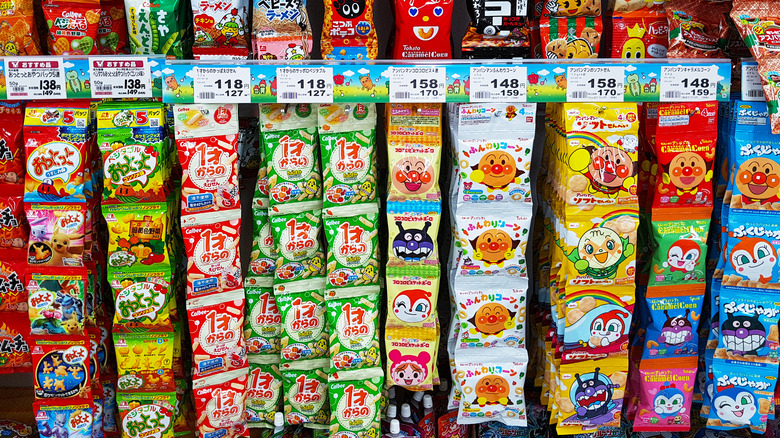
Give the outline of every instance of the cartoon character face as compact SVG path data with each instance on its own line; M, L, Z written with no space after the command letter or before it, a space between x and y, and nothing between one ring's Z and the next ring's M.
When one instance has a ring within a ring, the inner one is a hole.
M495 375L490 375L481 378L477 383L474 391L477 398L478 403L483 404L493 404L508 400L509 392L509 383L503 377Z
M612 389L614 386L606 377L599 374L600 368L596 368L594 373L589 373L582 376L579 373L575 374L577 385L574 389L574 401L577 417L581 419L591 419L605 414L609 411L612 398Z
M567 87L567 80L566 75L563 74L559 75L555 75L554 79L556 83L556 86L562 89L566 89Z
M602 347L607 346L619 340L623 335L625 328L625 324L624 320L631 316L626 312L618 310L612 310L596 317L591 324L591 347Z
M712 404L716 411L717 416L721 419L723 423L728 423L742 425L748 425L751 419L757 411L754 397L752 393L734 387L723 390L719 390Z
M661 341L670 346L680 345L691 340L692 338L692 323L687 319L691 309L686 309L685 314L676 316L669 316L668 311L664 309L664 313L667 318L662 328L661 335Z
M498 265L502 265L504 261L514 256L514 250L520 242L513 240L509 234L502 230L486 230L470 243L475 251L475 258L488 265L494 264Z
M736 185L740 192L751 200L762 201L772 198L777 197L780 187L780 177L777 163L767 158L759 157L748 160L741 164L737 172Z
M656 395L653 402L655 413L659 415L661 418L665 418L685 412L684 403L684 395L682 391L676 388L676 386L667 382L662 386L660 390Z
M733 267L738 274L752 281L766 284L771 280L773 268L778 259L775 254L773 246L767 241L761 238L742 238L733 248L730 256L730 260Z
M755 355L759 349L765 346L766 340L766 332L757 314L750 316L729 314L726 320L722 323L721 330L722 339L724 344L727 349L735 353L744 355L749 354Z
M412 289L401 292L395 299L393 303L393 311L398 318L404 322L413 323L421 322L431 315L432 308L430 300L431 294L427 291L419 289Z
M622 49L621 58L630 59L638 59L645 58L646 48L644 42L639 38L629 38L624 44Z
M697 243L690 239L680 239L673 243L668 250L667 259L667 263L671 272L679 271L688 273L693 271L698 262L701 252Z
M416 22L424 25L413 26L413 33L418 40L425 41L432 40L439 32L440 26L449 26L449 19L452 14L445 14L445 9L443 5L451 3L439 0L413 0L409 2L409 7L406 12Z
M392 246L394 255L406 261L420 261L424 260L433 253L434 247L433 239L427 232L431 226L431 222L427 221L421 230L413 229L404 229L402 221L397 221L396 224L399 230L399 232L393 240Z
M166 85L170 90L174 91L179 88L179 85L177 79L172 75L168 75L170 76L165 76L164 80Z
M306 55L302 46L291 43L285 51L285 55L286 59L291 60L299 60L304 59Z
M394 187L403 193L412 194L425 193L435 184L434 177L435 172L431 166L428 159L424 157L408 156L396 162L393 183Z
M424 351L415 356L409 355L403 355L397 350L391 350L388 354L388 358L391 364L390 371L390 376L395 383L405 386L413 386L418 385L425 381L427 374L426 364L431 360L430 354Z
M582 58L588 58L592 57L593 53L593 49L587 40L581 38L577 38L572 40L567 43L567 58L571 59Z
M547 2L547 9L552 13L558 16L571 16L578 15L584 2L583 0L552 0Z
M66 72L65 71L65 75L66 79L70 80L74 80L78 78L78 72L77 72L73 70L70 70Z
M516 163L512 156L506 152L502 151L497 151L485 154L476 165L472 166L472 172L471 177L474 181L479 182L492 189L505 190L509 184L513 182L517 176L523 175L524 171L517 168Z
M565 57L567 52L566 48L567 44L566 39L559 38L549 42L545 47L546 55L547 59L561 59Z
M507 328L507 322L510 322L514 314L503 305L499 303L488 303L480 307L475 314L469 321L475 326L478 331L485 335L495 335L501 332Z
M593 180L597 183L609 188L621 187L626 179L635 174L635 167L633 161L627 152L619 148L610 146L593 149L591 153L591 159L588 170Z
M369 91L374 88L374 85L370 75L366 74L368 75L363 75L359 78L362 88Z
M671 183L680 189L689 190L695 188L704 181L707 173L706 164L703 158L699 155L693 152L683 152L674 157L669 165L669 175Z
M333 7L338 13L338 14L347 19L353 19L358 17L362 15L365 8L365 0L337 0L332 2Z
M619 235L614 230L604 227L598 227L585 232L578 243L578 252L581 259L587 261L590 267L600 269L617 264L620 260L623 252L623 245Z

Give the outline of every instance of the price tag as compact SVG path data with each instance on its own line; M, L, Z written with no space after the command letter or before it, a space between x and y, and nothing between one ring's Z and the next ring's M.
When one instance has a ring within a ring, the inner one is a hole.
M765 99L765 97L762 86L757 63L747 62L743 62L741 67L742 71L741 84L741 94L742 100L749 101L760 101Z
M22 58L5 58L5 70L7 81L7 96L9 100L28 99L58 99L67 97L63 57L26 57ZM79 82L79 87L83 86Z
M622 66L607 66L592 65L588 66L571 66L567 67L567 102L622 102L624 99L624 86L625 68Z
M703 66L661 66L660 101L664 102L673 101L705 101L716 100L717 80L717 74L718 70L717 66Z
M296 103L300 102L313 103L333 103L333 68L329 67L281 67L276 69L277 79L277 101L281 103Z
M251 103L250 86L251 80L250 69L243 67L194 67L194 103Z
M90 58L90 73L92 98L98 98L152 97L151 74L147 58L129 57L113 57L102 59Z
M527 67L508 66L504 67L470 67L470 102L525 102L527 98Z
M390 95L390 102L398 103L411 102L446 102L446 69L443 67L429 67L422 66L418 67L390 67L390 83L389 87Z

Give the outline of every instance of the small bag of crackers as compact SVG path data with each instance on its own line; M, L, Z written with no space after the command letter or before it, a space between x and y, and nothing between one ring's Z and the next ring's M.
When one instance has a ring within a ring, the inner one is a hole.
M228 438L249 437L249 432L246 422L245 409L247 393L248 369L245 363L243 367L211 376L193 379L193 387L198 429L201 436L211 436L211 434Z

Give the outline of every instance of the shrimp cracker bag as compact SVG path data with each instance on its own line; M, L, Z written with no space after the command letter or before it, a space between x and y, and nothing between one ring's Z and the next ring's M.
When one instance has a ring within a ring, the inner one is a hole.
M375 104L321 104L319 110L320 148L322 157L324 188L323 208L330 214L341 215L342 206L373 202L376 196L377 173L376 166L376 125L377 117Z
M53 399L88 398L90 390L89 355L89 343L86 336L60 336L56 337L37 337L32 339L31 347L35 396L36 399Z
M395 11L395 31L393 40L392 59L448 59L452 58L451 38L452 18L454 7L454 0L437 0L421 3L410 0L395 0L392 4Z
M634 429L638 431L687 431L691 426L691 408L693 400L693 392L696 381L697 362L695 358L691 357L676 362L670 369L669 362L654 360L643 360L640 365L640 386L638 390L640 399L636 416L634 420Z
M25 215L23 200L23 192L21 186L0 185L0 249L6 250L11 249L28 247L29 227Z
M273 279L276 268L276 261L279 255L274 245L273 234L271 230L271 224L267 209L252 208L253 222L252 221L253 234L253 241L250 255L249 270L246 280L248 284L267 278Z
M187 297L192 298L214 294L230 290L234 290L242 286L242 277L239 253L240 231L241 227L240 210L232 210L221 213L204 213L197 215L186 216L182 218L182 229L187 257Z
M545 17L541 17L540 26L541 44L543 57L549 59L598 58L600 45L603 31L602 20L601 16L555 17ZM563 73L554 77L557 86L566 88L566 77ZM600 0L584 0L582 4L594 4Z
M331 374L344 371L369 368L380 366L379 326L380 296L378 288L363 287L362 289L373 289L369 291L357 291L353 294L326 301L328 326L330 331L329 351L330 357L330 370Z
M131 394L119 392L117 396L117 405L122 428L122 438L140 438L144 436L159 438L174 438L174 411L176 403L176 393L167 391L142 394Z
M320 161L317 145L317 115L310 104L262 104L260 108L259 120L262 138L268 162L268 187L270 199L270 208L280 213L285 213L295 209L302 210L320 208L322 196L322 177L320 173Z
M329 402L331 407L329 437L346 438L362 434L366 436L379 436L380 426L380 406L381 388L383 387L384 375L381 368L370 368L361 372L348 371L330 374L328 386Z
M567 286L565 294L565 321L562 351L562 362L567 363L611 357L625 356L628 351L628 337L635 300L633 284L603 288L596 288L576 286Z
M705 258L707 251L708 232L710 228L710 215L708 211L702 211L703 214L697 214L697 210L689 211L686 219L676 219L682 214L680 209L656 210L653 216L652 230L655 247L652 258L652 272L649 277L648 287L700 284L705 282Z
M23 129L25 114L25 109L22 102L3 102L0 106L2 113L0 113L0 122L3 126L0 130L0 185L9 185L20 186L24 183L24 179L26 166L23 133Z
M280 343L282 317L276 302L273 292L272 282L268 281L266 286L254 285L245 287L247 309L244 324L244 336L247 346L247 353L251 354L250 358L256 355L273 355L278 356L281 350Z
M777 365L771 364L756 364L752 366L744 366L745 362L715 358L713 362L713 392L710 413L706 428L718 430L729 430L749 427L752 433L762 434L766 431L768 418L774 408L774 395L777 378Z
M125 392L167 391L175 391L174 376L172 368L174 332L145 332L137 333L124 331L115 327L112 334L116 353L117 369L117 390Z
M155 3L151 3L140 0L125 0L124 4L130 43L130 53L136 55L162 54L171 59L183 59L191 49L185 37L190 31L190 13L187 2L176 0Z
M265 0L253 0L252 7L253 14L252 25L253 29L252 45L255 56L261 60L300 60L309 58L313 45L313 38L306 6L306 0L294 0L287 2L269 2Z
M437 328L389 327L385 329L385 349L387 353L386 372L388 379L387 385L398 385L413 391L424 391L432 389L434 384L434 375L438 375L436 368L436 357L439 339L439 332Z
M653 203L653 208L684 206L712 206L713 198L713 163L715 158L717 134L717 103L687 102L689 103L661 103L658 108L658 127L656 133L654 150L658 165Z
M325 254L320 242L320 231L322 227L321 210L303 211L275 216L271 216L271 230L278 253L275 272L275 282L281 283L325 275Z
M442 198L438 182L440 174L440 165L442 145L442 107L438 104L391 104L388 110L387 121L388 160L389 167L388 202L403 201L438 201Z
M193 378L196 379L222 372L245 368L247 363L245 341L243 336L244 316L244 291L239 289L234 291L187 300L189 330L193 345Z
M441 216L439 203L416 203L406 208L415 207L412 211L395 212L390 210L393 206L388 204L387 222L388 226L388 258L387 265L388 272L406 273L438 275L439 269L439 256L437 238Z
M330 409L328 394L329 389L328 385L327 360L323 359L305 361L306 369L282 370L284 394L284 411L286 423L292 425L311 423L322 425L328 424Z
M776 219L776 212L765 210L755 210L731 209L728 216L728 235L727 246L724 252L725 265L723 273L723 286L742 286L756 288L766 288L775 289L780 288L780 226Z
M273 423L275 413L280 412L279 408L283 393L281 369L279 367L280 356L276 355L268 355L258 356L252 355L249 359L249 379L247 389L246 410L248 417L249 427L270 427Z
M44 14L49 30L49 39L48 46L52 55L86 55L97 54L97 46L95 42L97 38L101 9L99 0L79 0L75 1L47 0L42 2Z
M91 437L93 418L93 408L92 399L88 400L80 398L68 402L58 403L54 403L50 400L34 401L33 406L38 430L53 434L58 430L62 436L77 438L86 438Z
M329 329L327 325L326 307L324 297L324 291L325 285L324 278L317 278L309 280L275 285L276 302L280 310L282 323L281 346L282 366L286 368L300 366L302 359L313 359L327 356L328 350Z
M377 284L379 280L379 212L376 204L364 204L351 208L350 216L324 218L325 234L328 245L327 272L328 288L337 288L362 285Z
M30 267L25 277L25 288L28 294L28 312L31 324L31 335L84 335L86 306L85 297L87 278L86 268L60 268L44 267L34 268Z
M489 347L503 347L526 348L526 337L528 280L524 278L516 279L509 288L504 282L493 279L488 280L475 277L457 278L454 287L454 297L458 320L459 330L454 343L456 350ZM397 297L395 301L400 303Z
M766 291L745 288L725 287L720 291L719 304L719 312L718 347L715 352L715 358L754 362L771 363L778 364L778 328L777 323L780 318L780 307L774 294Z
M492 276L496 275L507 276L527 277L526 254L526 249L530 232L531 218L530 211L525 215L519 215L497 214L480 216L457 216L456 221L462 254L458 269L458 274L464 276L474 275L483 276Z
M223 49L248 48L250 44L248 13L249 0L232 0L224 2L197 2L192 5L192 12L195 37L193 47L194 52L202 48L218 48Z
M460 214L468 208L477 211L481 204L490 203L504 203L516 206L524 205L531 206L532 199L530 174L535 130L536 104L472 104L458 106L457 163L459 172L457 202L457 209Z
M191 105L177 105L174 110L175 114L176 143L179 159L183 169L181 193L181 209L183 215L206 212L214 212L226 209L240 209L238 190L238 117L237 106L232 104L221 105L215 104L193 104Z
M528 357L525 349L506 347L494 347L485 349L474 349L457 351L455 357L459 383L463 393L458 414L460 424L473 424L483 422L483 416L512 426L527 426L524 386L528 363Z
M645 347L642 358L661 358L691 356L697 356L698 344L698 327L702 314L704 291L704 284L695 286L678 287L673 290L653 288L648 289L646 299L650 314L645 339Z
M114 324L121 325L129 328L134 327L142 327L148 329L171 329L171 318L169 306L170 300L174 298L170 283L171 275L169 270L162 270L157 272L137 273L125 273L114 271L110 274L108 280L113 293L115 307Z
M87 166L87 155L91 149L90 120L90 111L87 103L72 103L67 106L57 103L39 102L26 107L24 129L25 152L27 159L25 182L25 202L34 203L44 203L85 202L87 196L85 170Z
M386 275L386 282L388 305L387 319L385 325L387 327L407 327L435 328L438 322L438 317L436 310L440 280L439 276L422 277L414 276Z
M373 18L374 6L374 0L362 0L356 1L338 0L331 2L325 2L325 14L321 40L321 53L323 59L354 60L362 60L377 59L379 42Z
M627 358L610 358L602 360L581 362L572 364L561 364L560 373L554 400L559 410L557 428L558 433L568 434L579 433L591 430L596 427L619 427L622 405L628 379L628 367Z
M247 429L245 412L248 378L248 369L245 363L244 367L199 379L193 379L193 388L199 436L206 436L211 433L216 436L243 437L249 438L249 430Z

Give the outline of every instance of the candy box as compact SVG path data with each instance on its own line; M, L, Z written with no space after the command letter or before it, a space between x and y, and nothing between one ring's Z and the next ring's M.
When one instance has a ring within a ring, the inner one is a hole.
M473 275L482 276L501 275L523 277L528 276L525 255L531 223L531 215L517 216L508 214L504 215L497 214L489 216L456 216L456 222L462 255L457 272L460 276L469 276Z
M5 250L3 254L3 259L0 263L0 312L27 312L27 304L28 294L25 288L25 277L28 267L26 257L26 252L23 250Z
M436 370L436 357L439 339L439 333L437 328L389 327L385 330L385 343L387 354L386 368L389 379L388 385L398 385L410 390L417 391L432 390L434 383L434 376L438 374Z
M368 0L356 3L344 1L336 1L325 5L325 14L321 40L321 53L323 59L355 59L360 60L377 59L379 42L373 18L374 6L373 0ZM362 75L361 84L365 83Z
M31 324L31 333L35 335L84 334L85 314L85 293L87 278L86 270L82 268L41 268L28 269L25 279L26 289L28 293L28 311Z
M192 5L192 10L194 25L195 38L193 46L193 50L205 47L230 48L241 47L245 48L250 46L249 22L247 14L250 0L232 0L227 2L217 3L196 3Z
M252 355L263 354L278 356L281 350L280 341L282 330L282 317L273 292L272 282L267 282L268 286L246 286L245 291L247 308L244 324L244 336L247 346L247 353Z
M24 124L25 153L27 160L25 183L25 202L41 203L46 202L85 202L87 195L85 189L85 170L87 166L87 156L90 149L91 136L89 131L90 111L87 103L72 103L65 107L58 103L46 104L38 101L37 105L27 106Z
M670 357L679 358L685 356L697 356L698 346L698 325L701 318L704 294L704 284L685 287L681 286L667 288L661 287L648 289L646 297L649 323L646 329L643 358L663 358Z
M240 289L220 294L191 299L187 300L189 331L192 341L193 363L193 378L198 379L211 374L245 368L247 363L245 341L243 336L244 316L244 291Z
M130 46L130 52L135 55L162 54L169 59L181 59L190 51L185 39L191 25L189 6L187 2L176 0L157 3L151 3L140 0L124 0ZM170 83L175 83L175 77L173 81L165 80L167 86L171 87Z
M249 265L249 271L247 274L247 284L250 284L251 279L256 278L258 282L259 279L265 277L273 279L276 268L276 261L278 257L278 253L275 248L268 209L252 208L253 217L253 239Z
M731 209L728 216L728 237L723 257L726 261L723 273L723 286L742 286L766 289L776 289L780 287L780 227L775 219L776 213L765 210L755 210Z
M275 413L279 411L280 402L283 392L281 371L279 367L279 355L274 356L250 356L249 367L249 380L247 391L246 409L249 416L248 421L250 427L268 427L273 424Z
M247 393L248 373L248 367L240 368L199 379L193 380L193 388L199 435L206 437L214 436L240 437L249 437L249 432L246 426L245 405Z
M349 216L333 217L324 216L325 236L328 244L327 275L329 288L335 288L373 284L377 284L379 280L379 216L377 204L365 204L351 208ZM347 213L346 208L342 213Z
M90 388L89 359L89 339L84 336L68 336L62 335L55 337L35 337L31 339L31 351L34 373L34 386L36 399L47 399L82 398L91 400Z
M281 349L282 367L288 367L302 359L311 359L325 357L328 353L328 344L329 334L327 325L326 306L323 294L325 285L323 278L316 278L305 281L300 281L275 286L276 301L281 313L282 328L281 339Z
M176 402L176 396L174 392L127 393L119 392L117 399L119 413L121 421L122 433L122 438L173 438L173 422L174 406Z
M772 363L776 364L778 360L778 329L777 322L780 317L780 307L775 296L767 291L746 288L724 287L720 290L719 303L719 310L718 347L715 352L715 358L753 362Z
M555 402L559 410L557 433L581 433L591 430L595 427L614 426L620 426L620 415L628 377L628 367L627 358L618 358L595 361L588 361L572 364L562 364L560 368L560 379L555 396ZM596 402L592 401L592 397L596 397Z
M393 42L392 59L448 59L452 57L451 40L451 26L454 3L452 0L438 0L430 3L420 4L410 0L395 0L392 5L395 11L395 30Z
M7 312L3 314L3 320L0 324L0 374L24 372L30 372L32 369L32 362L29 344L31 341L29 326L29 321L26 315L22 313L12 312Z
M455 349L463 349L502 346L526 348L526 313L528 286L528 279L519 279L513 282L511 287L506 287L506 283L492 279L479 279L471 277L456 280L454 287L454 298L457 315L458 332L454 341Z
M437 238L441 217L438 203L424 203L421 209L416 209L405 212L391 212L392 205L388 206L387 220L388 228L388 259L386 263L388 271L401 274L406 273L438 275L439 269L439 256Z
M97 40L96 42L99 54L104 55L112 55L125 54L129 53L127 30L127 25L124 8L124 0L102 0L101 5L100 19L98 26Z
M670 209L661 214L654 214L652 225L653 240L656 246L652 259L652 272L649 276L648 287L705 283L706 264L704 260L707 250L707 239L710 226L710 212L705 209L699 214L695 211L690 211L686 219L678 219L682 213L679 209Z
M306 361L307 369L283 370L282 373L284 393L284 410L286 423L292 425L311 423L326 425L329 421L330 409L328 393L329 389L328 382L328 366L326 358L317 360Z
M777 366L772 364L755 364L746 367L745 362L726 359L714 359L712 367L713 371L713 390L710 414L707 424L708 428L718 430L729 430L739 428L749 427L753 433L763 434L766 430L766 423L774 408L774 396Z
M121 392L150 392L159 391L163 392L174 391L174 376L171 368L174 333L170 331L149 332L151 331L133 332L124 330L119 326L115 326L112 334L115 348L118 374L117 389Z
M279 283L319 276L325 274L325 254L320 242L319 237L322 226L321 211L319 209L310 211L303 211L278 215L272 215L270 219L273 238L278 252L278 257L276 261L275 282Z
M436 276L427 277L388 275L386 279L388 306L387 318L385 324L386 326L405 327L416 326L424 328L436 328L438 316L435 310L438 297L440 278Z
M170 220L172 212L167 203L143 203L141 204L128 204L102 205L102 211L108 227L107 264L109 269L115 269L124 272L147 272L151 270L164 269L170 267L168 243L171 225Z
M329 402L331 407L329 437L346 438L362 433L368 436L378 436L380 428L380 397L384 379L382 368L370 368L362 371L342 371L330 375L328 383Z
M33 406L38 432L42 436L56 436L62 438L91 438L93 419L93 408L91 400L79 400L81 399L70 402L54 403L50 400L43 400L34 402Z
M30 236L28 246L28 265L65 266L82 266L84 255L86 223L84 204L41 204L35 203L26 205L26 212L27 220L30 225Z
M192 298L210 295L220 292L240 288L242 284L242 278L239 254L239 232L241 227L240 210L232 210L222 213L202 213L198 215L190 215L182 218L182 229L184 237L184 244L187 255L187 297Z
M22 186L0 185L0 249L6 250L7 249L22 248L26 246L29 234L29 227L26 221L22 199L23 199L23 193Z
M637 414L634 421L634 429L638 431L687 431L691 426L691 407L697 367L697 360L693 357L678 361L670 368L668 362L655 360L643 360L640 366L640 385L638 389L640 400Z
M163 270L157 272L151 271L146 273L135 273L111 272L108 280L113 292L115 308L114 319L114 324L124 326L128 328L143 327L149 329L155 328L166 329L171 329L169 309L169 301L172 297L171 286L169 282L171 276L169 271Z
M4 184L17 186L23 184L26 165L25 164L25 157L24 144L22 134L22 129L24 122L24 106L22 102L3 102L0 106L0 124L2 124L2 128L0 128L0 185Z
M361 287L353 289L371 289L370 291L364 290L349 293L327 301L327 317L330 334L329 347L331 373L362 368L380 367L379 325L380 297L378 288Z

